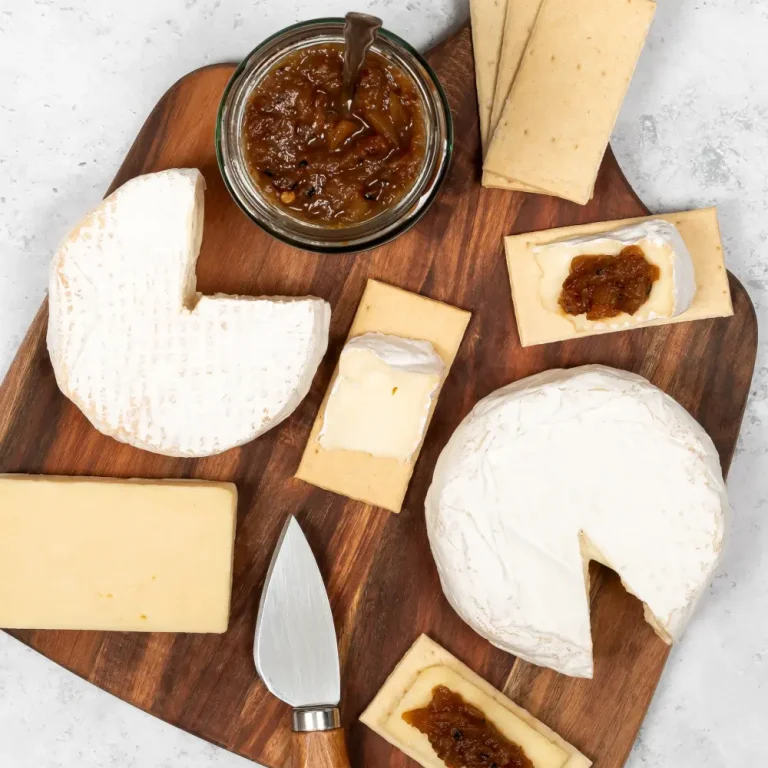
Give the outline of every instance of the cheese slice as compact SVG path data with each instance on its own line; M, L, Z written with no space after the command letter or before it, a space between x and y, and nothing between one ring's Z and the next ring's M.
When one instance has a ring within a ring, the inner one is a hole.
M445 768L445 764L433 751L426 736L402 720L402 712L425 706L429 701L434 687L444 685L481 710L500 732L509 739L523 747L536 768L589 768L592 762L570 744L524 709L514 703L427 636L422 635L405 655L361 717L363 723L425 768Z
M180 480L158 481L45 476L0 475L0 627L13 628L222 633L227 629L230 603L237 495L233 484Z
M502 38L507 7L507 0L470 0L470 13L480 125L481 139L484 153L491 134L491 115L502 44Z
M554 314L560 314L573 324L579 333L594 330L621 330L642 325L653 319L671 319L690 309L696 290L696 282L692 260L686 244L673 224L659 219L653 219L608 232L562 240L534 247L533 252L541 273L540 290L542 304ZM597 321L588 320L585 314L574 316L565 313L559 306L563 285L570 273L573 260L580 256L592 255L603 256L617 256L627 246L639 246L647 262L659 268L659 278L654 282L646 302L632 315L624 313Z
M365 451L327 450L319 439L330 397L340 373L337 367L307 443L296 477L330 491L396 512L400 511L421 446L421 442L406 461L374 455ZM448 373L457 353L470 317L469 312L369 279L349 333L349 340L367 334L376 333L430 343L444 365L444 379ZM439 396L439 390L432 395L428 419L421 431L426 433Z
M517 73L485 158L484 170L516 182L583 205L591 199L598 171L617 117L647 35L656 7L651 0L544 0Z
M445 365L430 342L407 339L379 333L368 333L349 340L342 352L339 363L339 371L326 406L319 442L326 451L340 450L357 451L384 458L392 458L402 462L408 461L422 443L428 420L444 375Z
M171 170L132 179L100 204L70 235L54 257L50 272L48 346L58 385L100 432L136 447L170 456L207 456L249 442L288 417L305 397L327 346L330 317L329 304L317 298L250 298L218 295L205 297L196 292L195 267L202 241L204 180L198 170Z
M589 610L588 560L595 559L616 571L627 589L644 603L652 626L666 643L680 639L700 598L707 592L721 553L728 508L726 489L716 448L704 430L682 406L638 375L601 366L587 366L566 371L554 369L504 387L478 403L452 436L438 461L426 500L427 531L445 595L456 611L473 629L495 645L523 659L571 676L592 677L593 665Z
M733 310L716 209L711 208L694 211L583 225L520 235L505 238L506 255L520 344L526 346L571 339L639 326L651 326L733 315ZM619 250L623 241L634 239L644 243L649 256L661 267L663 278L654 289L653 302L631 319L624 314L610 322L589 322L585 317L574 318L562 312L556 302L573 255L597 247ZM693 268L693 281L688 266L688 256ZM694 283L695 289L693 299L687 302ZM675 228L668 230L661 222Z

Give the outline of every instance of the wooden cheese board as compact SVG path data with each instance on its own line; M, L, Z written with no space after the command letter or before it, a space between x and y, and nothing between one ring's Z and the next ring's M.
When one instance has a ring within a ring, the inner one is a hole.
M644 622L640 605L608 570L594 566L591 602L597 674L592 681L568 678L521 662L491 646L463 624L442 596L426 536L422 506L437 457L456 426L479 399L511 381L551 368L601 363L642 374L685 406L712 435L726 471L732 459L752 377L757 337L755 313L743 286L731 276L734 317L647 329L523 349L518 341L503 252L502 236L560 226L647 214L608 151L592 202L584 207L552 198L480 188L480 145L469 30L464 30L428 55L448 94L455 122L456 143L452 167L438 200L416 228L387 246L359 255L318 255L297 251L270 238L248 221L229 198L216 165L213 138L217 104L234 67L224 64L195 71L174 85L150 115L110 189L139 174L175 167L199 167L207 182L204 241L198 267L199 291L254 295L317 295L332 304L331 346L306 400L287 422L248 445L205 460L175 459L143 452L100 435L57 389L45 345L46 306L39 311L0 391L0 471L150 478L196 478L235 481L240 494L231 623L223 636L14 630L13 636L91 682L154 715L214 743L270 766L284 766L289 756L290 712L258 682L251 655L258 596L285 516L296 513L316 553L327 584L339 636L344 714L353 765L403 766L411 762L356 720L415 638L423 631L593 759L596 768L620 768L628 756L664 667L669 650ZM473 311L470 327L440 400L400 516L322 491L293 477L366 281L370 277Z

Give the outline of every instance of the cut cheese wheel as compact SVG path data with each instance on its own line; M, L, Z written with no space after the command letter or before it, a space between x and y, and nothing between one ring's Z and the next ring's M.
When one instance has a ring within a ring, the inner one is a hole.
M221 633L227 629L230 604L237 497L234 484L178 480L158 481L46 476L0 475L0 627L11 628Z
M249 298L218 295L205 297L196 292L195 267L202 239L204 180L198 170L172 170L132 179L99 205L71 234L53 259L50 276L48 345L58 385L101 432L138 448L173 456L204 456L218 453L252 440L290 415L304 398L327 347L330 312L327 302L313 298Z
M599 366L588 366L567 371L548 371L505 387L481 401L454 433L438 461L426 501L427 530L444 592L456 612L476 631L497 646L524 659L572 676L592 677L593 665L588 596L588 561L593 559L617 571L627 589L645 604L647 619L666 642L676 641L683 632L701 595L707 590L721 551L727 511L726 490L716 449L704 430L679 404L638 375Z
M498 730L511 741L523 747L535 768L589 768L591 761L551 729L501 693L443 648L426 636L421 635L396 667L360 718L363 723L425 768L445 768L445 764L432 749L426 736L402 720L402 712L425 706L431 698L431 691L442 684L482 711Z

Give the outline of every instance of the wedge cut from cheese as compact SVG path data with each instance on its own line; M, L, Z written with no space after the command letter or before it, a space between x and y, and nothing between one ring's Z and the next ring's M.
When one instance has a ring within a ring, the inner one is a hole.
M678 641L710 583L721 552L728 505L718 454L709 436L682 406L638 375L601 366L548 371L502 388L477 404L451 438L438 461L426 501L427 530L444 592L456 612L477 632L497 646L528 661L576 677L592 677L593 665L589 610L588 560L599 561L617 572L627 590L645 603L647 619L665 642Z
M161 481L18 475L0 475L0 627L13 628L222 633L228 628L237 498L234 484L178 480Z
M544 0L485 158L484 170L526 187L536 189L584 205L591 199L600 166L657 6L650 0Z
M445 372L445 365L429 341L407 339L379 333L367 333L350 340L342 350L338 373L326 406L319 442L326 451L342 450L363 452L378 457L407 462L422 443L428 420Z
M105 200L73 231L53 259L50 276L48 346L58 385L100 432L139 448L171 456L203 456L219 453L252 440L290 415L304 398L327 347L330 310L326 302L313 298L252 298L218 295L205 297L196 292L195 267L202 239L204 179L197 170L173 170L134 178Z
M528 346L643 326L650 326L733 315L733 309L716 210L710 209L583 225L513 236L505 238L506 255L518 331L521 345ZM633 316L622 315L602 321L589 322L584 316L574 317L565 314L557 303L572 257L588 251L619 251L622 242L634 240L643 247L647 257L660 267L662 277L654 286L650 301Z
M375 449L382 453L383 436L372 434L361 447L365 450L343 450L337 447L340 440L349 440L351 433L344 428L345 418L337 419L332 412L327 425L325 444L334 446L333 451L325 448L319 434L324 426L330 398L342 371L337 367L315 422L296 475L300 479L330 491L396 512L400 512L419 452L423 438L405 461L368 452ZM370 279L367 284L349 334L348 342L365 335L378 334L430 344L443 363L444 370L441 382L445 379L457 353L470 317L470 313L437 301ZM423 426L421 413L397 426L404 433L425 435L439 396L439 389L432 394L427 420ZM347 385L337 391L340 397Z
M507 0L470 0L471 27L473 47L482 146L484 152L492 132L491 125L491 115L501 51L505 17L507 10Z
M591 761L549 728L502 694L427 636L422 635L405 655L361 717L363 723L425 768L445 768L445 763L437 756L425 735L401 719L404 712L428 705L434 687L443 685L483 712L489 721L509 740L521 746L536 768L589 768Z
M533 252L541 273L540 292L543 305L554 314L561 314L581 332L592 330L621 330L641 325L655 319L669 319L678 316L690 308L696 292L696 282L692 260L686 244L673 224L660 219L653 219L608 232L562 240L534 247ZM559 306L563 285L570 273L573 260L581 256L618 256L627 246L637 246L642 250L644 259L659 269L659 278L654 282L646 302L633 314L621 313L613 317L592 321L585 314L574 316L565 313Z

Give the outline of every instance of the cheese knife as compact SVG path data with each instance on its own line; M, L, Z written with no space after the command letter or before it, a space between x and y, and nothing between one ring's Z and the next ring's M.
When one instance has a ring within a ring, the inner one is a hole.
M340 672L336 633L326 589L314 556L301 528L294 517L290 515L282 531L269 568L261 597L256 626L254 646L254 662L260 678L271 693L292 707L294 768L350 768L338 706L340 699Z

